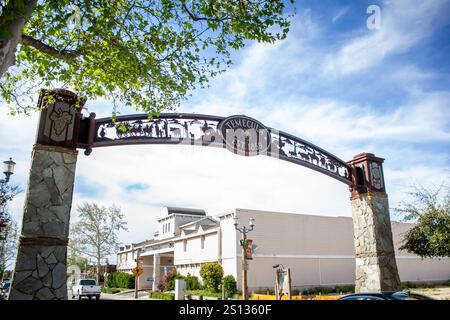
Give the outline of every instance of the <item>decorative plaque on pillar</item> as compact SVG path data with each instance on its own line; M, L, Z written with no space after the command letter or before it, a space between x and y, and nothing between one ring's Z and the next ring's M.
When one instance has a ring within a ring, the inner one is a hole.
M75 93L62 89L47 90L43 89L40 94L38 105L41 111L36 143L47 145L51 145L71 148L75 148L78 138L81 116L81 111L86 99L79 98Z

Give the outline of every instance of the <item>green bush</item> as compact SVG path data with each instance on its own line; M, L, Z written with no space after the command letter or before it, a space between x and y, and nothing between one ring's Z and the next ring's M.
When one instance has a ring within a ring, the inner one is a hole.
M186 290L197 290L201 289L201 286L199 281L197 277L192 275L188 274L184 279L186 283Z
M343 286L337 286L335 289L336 292L339 293L354 293L355 291L355 286L353 285L345 285Z
M296 296L301 294L301 291L298 289L293 289L291 294L293 295L291 296Z
M135 276L127 273L119 272L114 272L109 275L108 280L108 287L113 288L123 288L134 289L135 285Z
M173 293L154 292L153 293L152 291L149 295L149 297L155 299L170 300L174 300L175 296L175 294Z
M219 286L223 277L224 272L222 266L217 262L210 262L212 263L207 263L202 265L200 271L200 276L202 277L203 281L204 288L210 291L214 292L218 292L219 290Z
M223 278L223 285L224 289L225 297L230 298L237 292L237 284L235 279L234 276L230 275L228 275Z
M162 290L165 291L169 291L174 290L175 286L175 279L184 279L184 277L179 274L178 273L175 269L173 269L166 273L163 277L162 283L163 285Z

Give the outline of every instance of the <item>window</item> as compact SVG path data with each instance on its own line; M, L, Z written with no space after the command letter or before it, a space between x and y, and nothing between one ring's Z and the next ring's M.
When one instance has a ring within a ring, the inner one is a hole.
M170 222L168 225L168 232L170 232Z
M183 249L185 253L187 249L187 240L183 240Z
M422 295L406 292L397 292L393 294L391 296L397 300L433 300L433 299Z

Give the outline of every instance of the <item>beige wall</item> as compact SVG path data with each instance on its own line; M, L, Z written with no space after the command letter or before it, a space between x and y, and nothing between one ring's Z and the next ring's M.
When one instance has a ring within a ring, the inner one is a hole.
M224 275L233 275L236 279L241 275L237 274L240 273L240 260L237 255L239 248L239 242L240 236L238 236L233 223L232 216L233 218L233 213L230 213L220 217L221 241L221 263L224 270Z
M354 281L354 272L355 264L354 259L336 259L296 258L267 258L255 257L254 260L249 261L248 286L251 289L269 288L273 289L275 282L275 269L272 267L277 264L281 264L291 269L291 279L293 288L323 286L333 286L343 284L352 284ZM239 283L241 278L239 274Z
M152 287L152 283L151 281L147 281L148 278L153 276L153 256L143 256L142 259L142 263L143 273L140 275L139 280L139 289L151 289Z
M129 252L119 252L117 255L117 270L120 271L127 272L131 271L131 269L135 267L135 262L131 251L127 251Z
M218 261L218 235L216 230L214 233L209 232L207 233L199 233L192 237L181 237L175 241L174 246L174 252L175 260L174 264L177 266L181 265L202 263L214 261ZM184 251L184 243L186 240L186 251ZM204 244L202 249L202 237L204 237L203 244Z
M185 276L189 274L198 277L201 281L200 272L201 265L208 262L214 262L219 260L219 248L218 243L219 243L217 230L203 232L201 231L192 236L182 237L174 242L174 255L175 259L174 264L181 275ZM186 251L183 249L186 244ZM203 248L202 245L202 240L203 242Z
M344 284L354 284L355 278L355 266L352 217L331 217L282 213L237 209L235 214L239 217L240 225L248 224L249 217L255 218L255 229L247 235L258 246L254 254L254 259L249 263L248 284L250 290L267 287L273 288L275 273L272 265L279 264L291 268L292 287L329 286ZM412 224L392 222L393 236L399 273L402 281L445 281L450 279L450 259L422 259L414 255L398 249L407 230L412 227ZM236 273L239 285L241 280L240 263L241 256L238 242L235 247L238 260Z
M256 253L259 255L288 255L292 254L315 255L354 255L352 220L350 217L332 217L297 214L278 213L259 211L253 211L241 209L236 209L236 213L239 219L239 225L248 225L249 218L255 218L255 227L253 231L248 234L248 238L253 240L258 246Z

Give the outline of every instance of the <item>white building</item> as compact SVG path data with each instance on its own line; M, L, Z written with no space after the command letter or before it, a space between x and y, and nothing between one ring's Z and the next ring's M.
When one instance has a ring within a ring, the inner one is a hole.
M248 224L250 218L255 218L255 229L247 235L256 247L253 253L253 259L249 261L248 286L250 290L273 288L275 275L273 265L280 264L291 269L292 288L354 284L355 278L355 266L352 217L332 217L238 209L220 214L216 217L207 216L204 210L177 208L164 208L163 216L158 219L158 231L154 235L154 239L122 247L117 255L117 271L130 272L136 265L135 261L139 250L144 272L139 279L139 288L156 290L162 279L164 273L175 267L180 274L185 275L189 273L201 279L199 271L202 264L217 261L223 266L225 275L233 275L237 281L240 290L241 276L241 261L242 257L240 243L241 234L233 226L233 216L238 217L240 226ZM392 222L392 227L397 263L401 281L425 282L450 280L450 259L422 259L399 249L405 232L411 228L412 224Z

